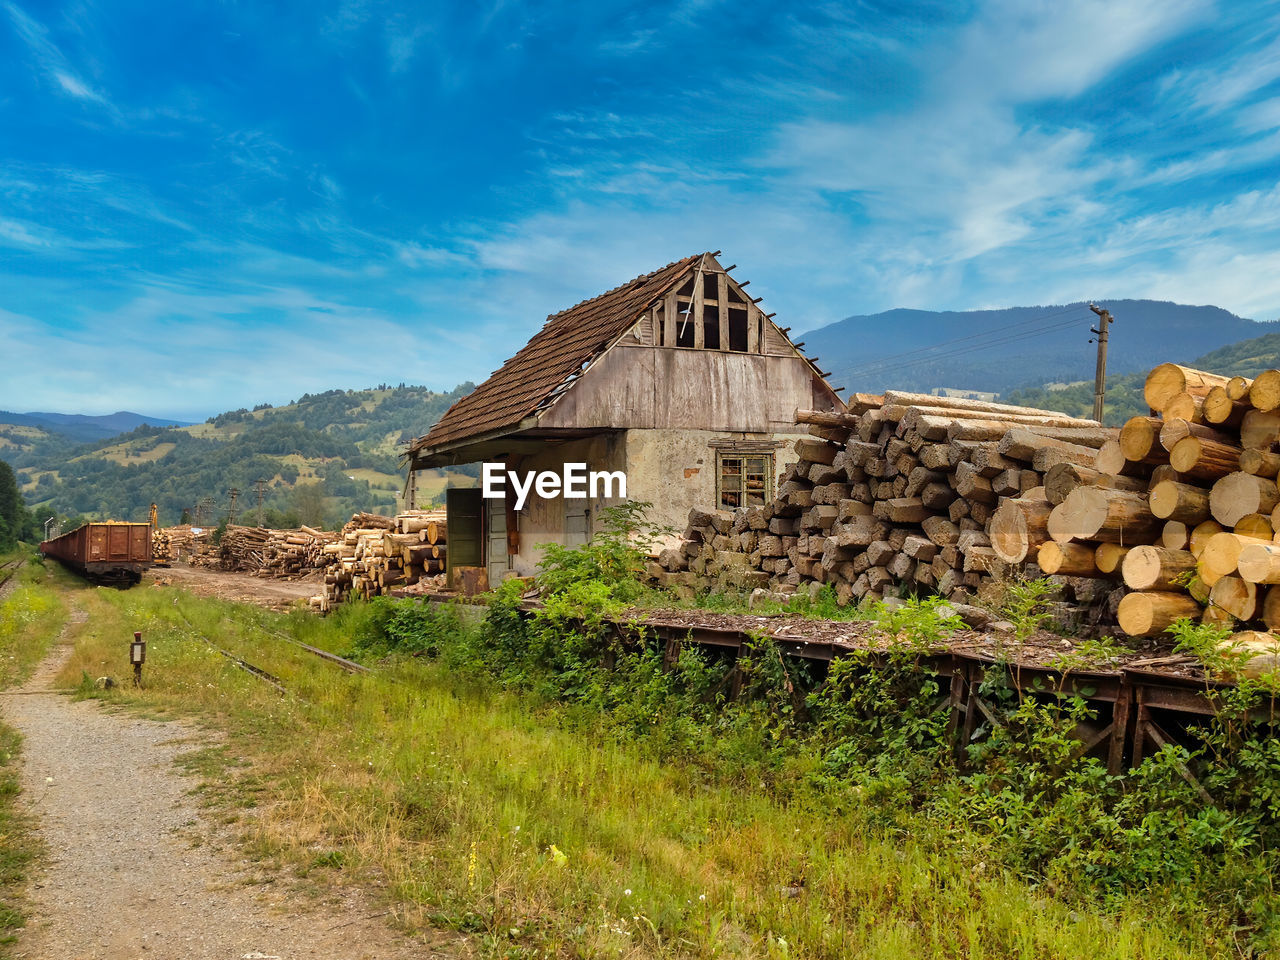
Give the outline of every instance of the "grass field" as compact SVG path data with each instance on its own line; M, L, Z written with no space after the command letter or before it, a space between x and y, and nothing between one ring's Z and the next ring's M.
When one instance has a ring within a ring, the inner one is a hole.
M389 474L366 468L351 468L346 471L348 475L356 479L368 482L372 488L394 491L398 493L404 485L404 477L397 475Z
M107 459L122 465L128 465L132 463L152 462L161 459L176 448L176 444L171 442L160 443L149 449L145 450L138 449L140 445L135 440L100 449L95 456Z
M356 604L325 621L302 612L283 615L153 587L120 592L59 584L64 598L89 613L61 684L147 715L188 715L223 733L220 743L188 759L211 806L236 821L249 854L323 884L330 879L379 885L402 924L454 930L485 957L1035 957L1189 957L1230 955L1230 945L1162 917L1160 905L1136 899L1108 909L1063 904L1043 891L988 870L956 836L885 834L876 824L874 803L837 808L796 800L780 802L763 782L692 770L640 744L607 738L570 723L556 706L453 674L438 662L407 659L371 677L351 676L283 641L286 635L337 651L349 650L365 612ZM86 678L128 675L125 640L138 628L149 641L146 687L96 691ZM291 692L284 698L210 648L206 638L279 676ZM58 630L56 619L42 625L35 650Z

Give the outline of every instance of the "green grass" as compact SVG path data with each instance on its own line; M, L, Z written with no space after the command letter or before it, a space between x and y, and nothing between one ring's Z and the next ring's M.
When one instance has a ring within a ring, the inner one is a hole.
M76 688L84 676L127 675L125 638L140 628L149 641L146 687L91 694L152 715L189 714L225 733L221 746L192 755L188 766L207 777L205 797L227 817L235 819L251 853L315 880L335 875L380 885L405 924L465 931L481 956L668 957L1187 957L1231 955L1231 943L1215 931L1167 916L1160 903L1136 897L1109 909L1062 901L986 866L961 837L936 831L895 836L878 827L873 802L833 807L792 791L783 799L752 774L667 762L654 746L601 735L568 709L451 672L440 662L410 659L375 677L349 676L269 635L284 631L331 650L348 651L371 613L359 604L326 621L193 598L168 588L78 594L90 617L61 682ZM224 647L281 677L294 695L283 698L196 639L184 616Z
M66 613L59 591L50 586L55 581L66 583L65 577L37 562L29 562L16 574L14 588L0 602L0 689L16 685L27 678L62 628ZM8 957L18 929L26 923L21 898L32 866L40 853L29 819L17 806L20 790L21 736L11 727L0 722L0 957ZM30 560L29 555L24 552L0 556L0 564L19 558Z

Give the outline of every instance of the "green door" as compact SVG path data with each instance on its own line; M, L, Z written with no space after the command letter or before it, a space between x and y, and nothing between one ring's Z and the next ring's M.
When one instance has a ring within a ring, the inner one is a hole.
M446 552L447 573L452 583L454 567L477 567L483 565L483 549L484 543L482 490L478 488L451 488L446 491L446 507L448 538L448 548Z

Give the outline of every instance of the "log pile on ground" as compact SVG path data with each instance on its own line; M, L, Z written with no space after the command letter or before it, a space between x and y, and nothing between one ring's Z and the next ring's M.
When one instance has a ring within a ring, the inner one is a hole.
M212 529L185 524L158 529L153 532L153 560L157 562L168 562L176 560L187 560L199 564L207 561L211 556L216 563L217 551L212 542Z
M773 500L732 512L693 510L681 546L663 551L651 572L660 583L688 588L726 585L741 589L765 587L788 593L812 584L832 584L841 603L890 595L902 589L933 591L955 601L973 596L992 576L1034 559L1051 512L1046 485L1052 471L1058 488L1087 483L1096 476L1098 451L1117 437L1116 431L1054 411L901 392L887 392L884 396L854 395L847 413L796 411L797 422L807 425L811 436L795 442L798 462L784 472ZM1068 597L1098 607L1101 593L1111 590L1093 567L1063 561L1053 573L1091 581L1069 580Z
M444 512L419 510L388 517L364 513L355 515L322 550L327 562L324 567L324 592L309 601L313 607L324 612L351 596L364 599L389 594L393 589L416 585L432 577L436 586L443 587L447 542L447 525Z
M247 571L261 577L281 579L299 579L324 567L328 563L323 548L337 539L338 534L319 530L306 526L292 531L233 525L228 525L222 536L219 551L221 569L229 571Z
M219 547L191 557L191 563L270 578L297 580L313 576L323 581L323 592L310 598L310 605L324 612L351 596L366 599L416 585L422 590L443 588L447 542L447 524L444 511L415 510L392 517L357 512L339 532L328 532L305 526L298 529L282 530L230 525L225 529ZM178 537L168 542L197 542Z
M1179 618L1195 618L1233 628L1253 626L1280 631L1280 547L1275 532L1280 526L1280 371L1268 370L1254 380L1220 376L1169 363L1155 367L1146 378L1144 395L1153 415L1130 418L1116 439L1101 446L1089 470L1063 465L1052 468L1045 479L1043 498L1031 503L1011 501L1000 508L1009 526L1025 527L1042 569L1119 577L1129 591L1118 606L1119 627L1134 637L1160 634ZM1257 631L1245 630L1238 636L1256 645ZM998 554L1003 554L999 537L992 536Z

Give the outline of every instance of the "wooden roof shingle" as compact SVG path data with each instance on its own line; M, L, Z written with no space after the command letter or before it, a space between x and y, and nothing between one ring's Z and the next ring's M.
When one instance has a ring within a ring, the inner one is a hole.
M428 434L411 443L410 456L421 455L422 451L511 427L533 414L559 387L636 322L641 314L702 258L701 253L677 261L549 317L540 331L518 352L471 393L454 403Z

